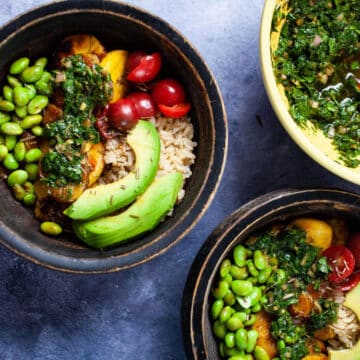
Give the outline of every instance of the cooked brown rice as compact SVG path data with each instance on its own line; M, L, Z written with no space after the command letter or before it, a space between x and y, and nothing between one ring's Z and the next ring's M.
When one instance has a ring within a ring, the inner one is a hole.
M161 144L161 150L159 166L157 176L161 176L171 172L181 172L185 180L192 175L191 166L195 161L195 155L193 150L197 143L193 141L194 131L190 118L186 117L175 119L163 117L160 117L149 120L154 123L159 133ZM98 183L106 184L121 179L130 172L135 161L135 155L123 136L108 140L105 145L105 158L106 169ZM178 202L184 197L184 188L178 193Z

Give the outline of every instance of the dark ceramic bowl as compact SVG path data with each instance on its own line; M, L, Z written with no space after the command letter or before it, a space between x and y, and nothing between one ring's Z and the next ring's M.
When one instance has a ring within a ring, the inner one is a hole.
M35 58L41 55L50 55L56 44L68 35L78 33L90 33L98 37L109 50L115 48L159 50L163 55L165 68L172 74L181 79L186 88L193 106L190 116L194 125L196 146L196 162L192 168L193 174L186 184L186 194L182 202L175 208L173 216L168 218L153 231L135 240L107 250L99 251L91 249L81 244L74 236L67 234L55 239L47 237L39 232L39 222L34 219L33 211L25 208L15 200L4 182L0 183L0 194L3 206L0 207L0 240L2 244L16 253L34 262L51 268L69 272L92 273L115 271L142 263L163 252L186 235L204 213L214 196L224 168L227 149L227 122L222 98L214 78L201 56L181 34L163 20L140 9L116 1L75 0L71 1L58 1L35 9L13 20L0 30L0 69L6 69L12 61L23 55ZM1 71L0 84L3 84L5 71Z
M360 218L360 196L355 194L337 190L325 189L313 189L311 190L287 190L274 192L260 197L246 204L233 213L217 227L204 244L197 255L190 270L184 290L182 306L182 329L184 343L188 359L220 360L215 339L212 333L209 315L209 306L211 299L211 289L217 275L220 264L231 252L235 245L244 241L253 233L272 224L288 220L295 217L302 216L333 217L346 219L350 225L359 228Z

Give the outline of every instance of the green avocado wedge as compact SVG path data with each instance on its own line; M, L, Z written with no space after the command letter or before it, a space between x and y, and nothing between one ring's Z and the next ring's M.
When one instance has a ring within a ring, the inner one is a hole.
M135 237L156 227L159 223L173 207L176 201L178 193L182 187L183 181L183 177L181 173L174 172L155 179L143 194L139 196L135 202L130 207L120 214L101 218L83 222L74 220L73 229L78 238L91 247L101 249Z
M130 132L126 140L135 153L135 164L133 170L125 177L119 180L109 184L95 186L84 191L77 200L64 210L65 215L75 220L86 220L95 218L110 214L132 203L138 196L144 192L154 179L158 169L160 154L160 140L159 135L154 125L150 122L141 119Z

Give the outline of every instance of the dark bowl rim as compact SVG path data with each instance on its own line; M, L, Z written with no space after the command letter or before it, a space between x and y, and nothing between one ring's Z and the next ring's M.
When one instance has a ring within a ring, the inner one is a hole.
M193 260L184 285L181 307L181 317L182 337L185 350L188 360L211 360L206 352L203 335L205 327L203 314L206 306L206 298L210 284L216 275L216 269L210 265L218 261L229 248L231 243L236 239L238 233L234 234L235 228L248 229L262 217L268 215L285 206L315 201L324 202L337 202L351 206L357 206L360 214L360 194L335 188L288 188L273 191L259 196L242 205L222 221L212 232L203 244ZM202 358L199 354L204 354Z
M61 256L28 244L22 241L13 231L2 224L0 228L0 243L16 254L32 262L47 268L64 272L82 274L96 274L113 272L133 267L148 261L162 254L177 243L192 230L208 208L214 198L222 178L226 163L228 147L228 127L226 110L218 84L213 74L204 59L189 41L174 27L165 20L141 8L118 1L106 0L101 1L93 0L63 0L53 3L49 3L35 7L13 19L0 28L0 43L22 27L44 16L58 16L62 13L66 13L70 11L99 12L125 16L133 21L142 22L148 27L152 27L154 31L170 39L172 43L186 56L192 59L192 63L202 81L211 101L215 130L214 149L211 167L207 181L196 203L187 214L183 216L183 221L174 225L170 234L161 237L158 242L152 242L148 248L142 249L138 252L134 251L130 253L130 260L128 255L123 255L92 259L85 259Z

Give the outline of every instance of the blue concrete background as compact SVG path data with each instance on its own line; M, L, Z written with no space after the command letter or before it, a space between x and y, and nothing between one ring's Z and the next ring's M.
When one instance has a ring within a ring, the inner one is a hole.
M180 360L185 359L181 333L181 298L188 271L196 253L215 226L234 210L252 198L269 191L286 187L301 187L324 186L359 191L358 187L337 178L321 168L303 153L288 137L277 120L271 108L263 87L258 60L258 37L263 0L184 0L180 1L158 0L129 0L128 2L144 8L168 21L185 35L200 52L213 72L221 89L227 110L230 130L228 161L220 188L212 204L203 218L188 236L166 253L148 263L123 272L89 277L65 274L48 270L30 263L14 255L5 249L0 248L0 359L97 360ZM35 6L47 3L47 0L0 0L0 27L14 17Z

